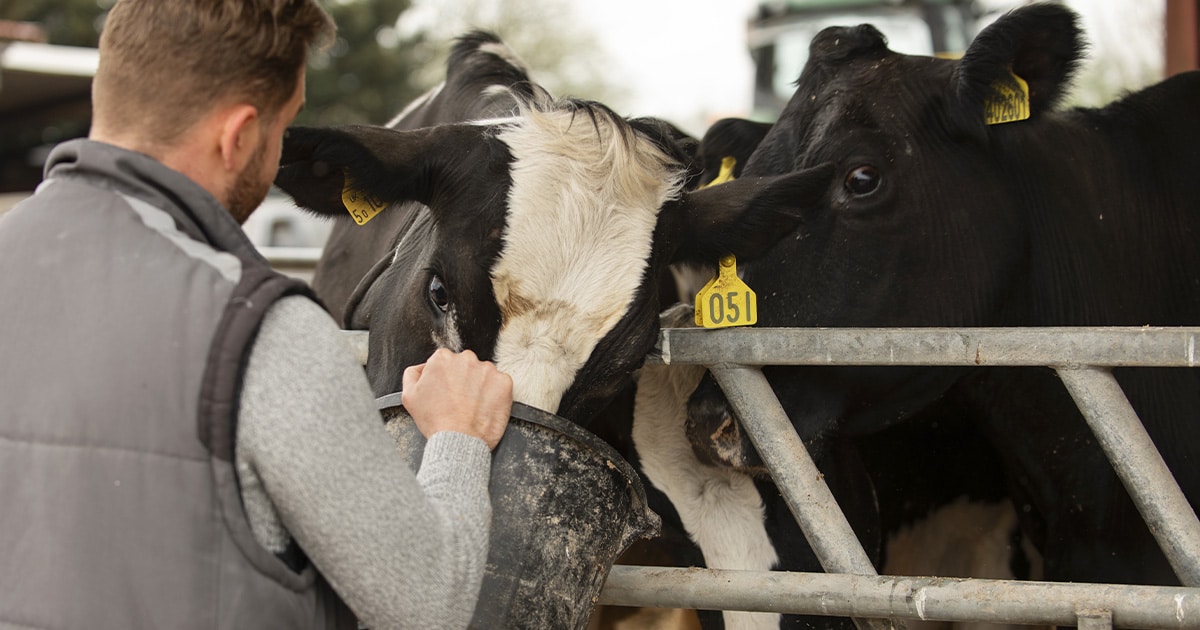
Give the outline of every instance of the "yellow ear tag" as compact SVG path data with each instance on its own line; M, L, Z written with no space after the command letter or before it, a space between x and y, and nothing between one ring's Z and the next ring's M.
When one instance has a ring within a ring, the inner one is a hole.
M735 179L733 174L737 159L731 156L727 156L722 158L720 169L717 177L703 187L704 188L729 182Z
M388 205L354 188L351 178L347 173L344 177L345 184L342 194L343 203L355 222L361 226L373 218Z
M737 276L736 258L732 255L722 258L719 262L717 275L710 279L695 296L695 325L707 328L717 328L754 325L757 321L757 311L756 294ZM722 158L719 175L702 188L723 184L734 180L733 172L736 165L736 159L730 155Z
M1012 82L999 80L992 84L993 95L984 102L985 123L991 125L1024 120L1030 118L1030 100L1027 82L1020 77L1010 71Z
M737 275L735 256L730 255L721 259L718 268L718 275L711 280L696 294L695 309L695 321L697 325L706 328L717 328L754 325L757 321L757 311L756 294Z

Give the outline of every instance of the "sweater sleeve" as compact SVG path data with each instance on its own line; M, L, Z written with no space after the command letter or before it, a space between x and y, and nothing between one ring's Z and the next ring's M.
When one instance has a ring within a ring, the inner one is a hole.
M428 441L417 476L397 452L376 408L368 384L334 322L315 304L301 296L281 299L267 313L250 355L242 392L236 450L237 468L247 512L257 539L269 549L280 552L291 536L365 625L371 628L465 628L477 600L486 561L491 510L487 490L491 454L482 439L443 431Z

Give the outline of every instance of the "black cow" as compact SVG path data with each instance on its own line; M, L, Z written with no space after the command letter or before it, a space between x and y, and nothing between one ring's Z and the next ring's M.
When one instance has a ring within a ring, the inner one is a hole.
M701 170L697 183L701 186L708 185L721 174L723 161L732 159L731 176L740 177L751 154L771 128L771 123L747 120L738 118L723 118L713 123L706 132L696 150L696 160Z
M1200 167L1200 72L1179 75L1098 109L1055 110L1082 55L1077 16L1058 4L1036 4L1012 11L982 31L960 61L911 56L890 52L882 35L870 25L826 29L816 36L794 97L748 161L743 177L763 177L831 163L837 173L820 206L805 214L800 229L763 256L742 266L745 282L758 293L760 327L1200 325L1200 190L1192 178ZM1155 584L1179 583L1055 373L1046 368L834 368L778 367L764 370L805 442L817 457L844 438L857 439L952 408L985 437L1000 459L1023 526L1044 556L1044 575L1051 580ZM1200 498L1195 411L1200 408L1200 371L1181 369L1118 369L1115 374L1190 501ZM984 110L1001 92L1020 90L1014 74L1028 85L1029 119L988 125ZM689 408L695 436L716 435L728 412L702 385Z

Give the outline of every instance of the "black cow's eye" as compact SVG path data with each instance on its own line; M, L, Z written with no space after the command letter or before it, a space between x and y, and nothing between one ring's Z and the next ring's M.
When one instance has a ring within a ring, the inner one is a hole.
M844 183L845 189L852 194L861 196L871 194L879 188L881 181L881 177L878 171L875 167L868 165L864 165L854 168L847 176Z
M433 275L430 280L429 287L429 296L431 301L437 308L443 312L447 311L449 301L447 292L439 276Z

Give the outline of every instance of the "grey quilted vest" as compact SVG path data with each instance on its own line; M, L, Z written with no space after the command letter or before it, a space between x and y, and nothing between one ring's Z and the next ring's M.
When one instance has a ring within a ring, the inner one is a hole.
M247 353L265 311L278 297L307 291L303 285L272 272L225 210L197 184L146 156L81 139L56 147L47 163L46 180L35 195L0 218L0 628L214 629L219 628L287 629L355 627L349 612L311 565L296 571L255 542L241 504L232 459L240 384Z

